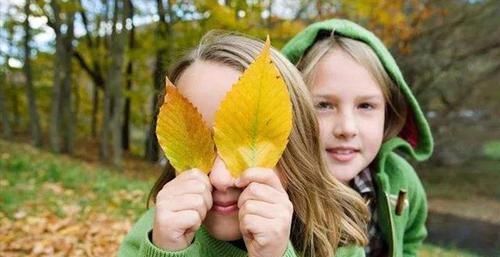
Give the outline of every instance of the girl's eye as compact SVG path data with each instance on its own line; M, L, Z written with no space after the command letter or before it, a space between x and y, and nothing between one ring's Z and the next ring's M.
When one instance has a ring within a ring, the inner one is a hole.
M329 110L334 109L334 105L330 103L325 101L320 101L322 102L317 102L314 107L316 107L314 108L321 111L322 110Z
M361 103L359 106L360 109L370 110L375 109L375 105L370 103Z

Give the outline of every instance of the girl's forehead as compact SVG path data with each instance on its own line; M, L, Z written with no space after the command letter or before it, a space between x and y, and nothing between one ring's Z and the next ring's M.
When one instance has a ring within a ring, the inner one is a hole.
M363 96L368 95L382 95L382 90L372 75L368 70L353 59L345 52L339 50L337 51L333 51L327 54L319 61L314 69L311 86L313 94L328 95L334 94Z
M185 70L177 81L177 86L179 90L198 110L202 115L203 118L208 125L213 125L215 113L227 93L238 79L241 74L241 72L227 66L213 62L200 61L196 61Z

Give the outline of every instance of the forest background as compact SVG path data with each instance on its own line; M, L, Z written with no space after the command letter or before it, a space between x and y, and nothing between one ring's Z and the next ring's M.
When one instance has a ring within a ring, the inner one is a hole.
M414 163L428 193L430 206L429 237L423 251L423 256L499 256L500 249L500 188L500 57L500 2L493 0L336 0L332 1L236 0L175 1L171 0L142 1L134 0L9 0L0 2L0 183L0 256L100 256L112 254L128 228L144 209L148 190L161 170L162 158L154 132L156 108L168 66L186 51L198 44L202 35L213 29L240 31L263 40L268 33L277 49L310 23L331 18L347 18L367 27L382 39L396 59L430 122L436 144L434 156L425 164Z

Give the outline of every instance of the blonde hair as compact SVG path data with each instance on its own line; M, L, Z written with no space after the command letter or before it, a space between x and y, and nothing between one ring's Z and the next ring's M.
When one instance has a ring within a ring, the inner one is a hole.
M281 181L286 185L286 189L294 208L294 216L292 224L291 239L294 246L303 256L320 257L333 257L338 245L353 244L364 245L368 242L365 234L366 226L369 216L367 208L363 200L331 175L323 159L318 136L319 132L312 103L307 89L298 70L284 57L276 50L272 49L271 58L277 67L286 83L292 103L293 119L293 125L288 144L280 160L277 164ZM171 70L169 78L175 83L189 66L196 61L205 61L218 63L235 69L242 72L253 62L264 46L262 41L240 35L216 32L212 32L204 36L200 45L175 64ZM150 194L150 199L154 200L159 190L170 180L174 177L174 169L169 165L164 173L157 181Z
M323 57L337 49L346 53L355 61L366 69L373 77L381 89L387 104L386 109L386 118L384 126L384 141L398 135L405 123L408 109L404 96L400 90L387 73L379 59L372 49L367 45L360 41L336 35L333 35L327 38L321 39L314 44L306 54L304 54L297 64L297 68L302 72L305 81L307 85L311 86L314 76L314 69L318 63Z

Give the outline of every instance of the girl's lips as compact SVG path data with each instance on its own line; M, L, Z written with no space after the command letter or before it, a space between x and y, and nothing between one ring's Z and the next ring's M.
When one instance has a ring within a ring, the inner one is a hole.
M357 153L359 153L359 150L355 148L349 147L336 147L334 148L327 148L326 151L329 157L330 157L339 162L348 162L355 158Z
M237 212L239 208L238 209L237 201L227 202L219 202L215 201L213 204L212 209L210 209L216 213L223 215L231 215Z

